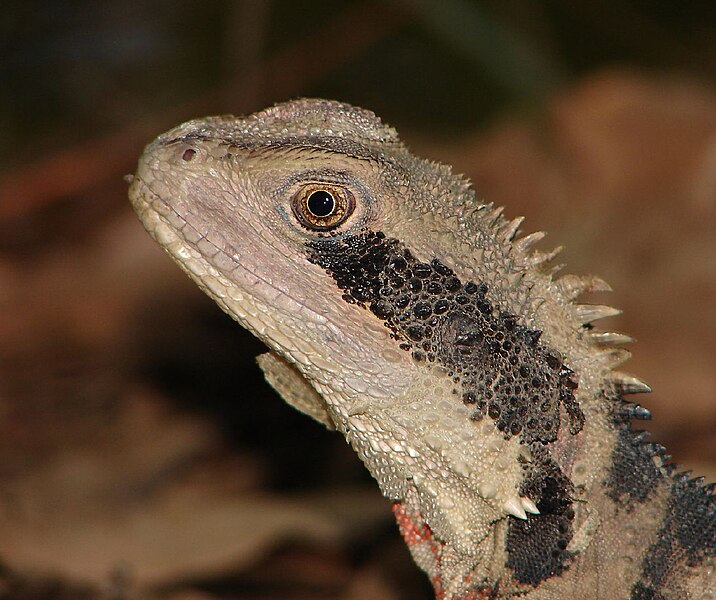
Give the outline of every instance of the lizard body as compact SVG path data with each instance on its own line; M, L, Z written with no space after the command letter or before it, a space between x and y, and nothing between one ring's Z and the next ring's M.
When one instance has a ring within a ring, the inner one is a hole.
M215 117L190 121L160 136L144 150L129 195L147 230L218 305L267 344L272 351L258 360L268 380L291 405L344 434L393 504L398 525L418 565L429 575L439 599L511 598L708 599L716 587L716 502L712 487L674 472L659 445L646 443L630 421L649 418L648 410L622 399L625 394L649 391L645 383L616 369L630 354L620 346L629 337L592 329L592 321L617 313L607 306L577 304L580 293L609 289L598 277L554 276L550 254L532 249L543 233L517 237L521 219L505 220L500 209L477 200L468 182L445 167L412 156L394 132L369 111L330 101L298 99L243 118Z

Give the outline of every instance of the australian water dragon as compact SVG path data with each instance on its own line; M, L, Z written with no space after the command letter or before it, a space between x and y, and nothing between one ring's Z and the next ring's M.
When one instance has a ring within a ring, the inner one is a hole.
M476 198L467 181L443 166L412 156L393 131L369 111L330 101L298 99L244 118L210 117L181 124L147 146L131 184L130 197L147 230L217 304L272 349L258 360L268 380L291 405L344 434L392 503L402 535L441 599L509 598L710 599L716 588L716 501L712 486L678 473L663 456L664 449L632 429L631 420L649 418L648 410L622 397L650 389L638 379L615 370L629 355L621 346L629 337L593 329L591 322L616 313L610 307L576 303L581 292L607 289L596 277L554 276L550 254L532 249L543 233L519 236L520 219L505 220L500 209Z

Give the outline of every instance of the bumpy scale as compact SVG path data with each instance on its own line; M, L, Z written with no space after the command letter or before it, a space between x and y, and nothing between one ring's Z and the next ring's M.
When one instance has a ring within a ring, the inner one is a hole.
M369 111L325 100L298 100L242 118L214 117L190 121L164 134L146 148L130 188L131 201L148 231L218 305L265 342L273 351L258 360L268 380L291 405L344 434L393 504L401 533L441 599L509 598L708 599L716 586L716 503L712 487L674 472L659 445L646 443L630 421L649 418L649 410L624 400L623 395L649 390L638 378L613 370L629 356L620 346L629 336L593 330L592 321L617 313L609 307L574 303L582 292L609 289L599 278L567 276L555 279L550 263L555 254L532 250L542 233L517 238L521 219L505 220L500 209L477 200L468 183L443 166L415 158L400 142L396 133Z

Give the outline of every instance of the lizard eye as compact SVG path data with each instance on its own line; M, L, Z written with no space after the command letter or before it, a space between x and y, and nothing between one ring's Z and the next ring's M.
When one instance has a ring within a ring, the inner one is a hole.
M334 229L344 222L353 212L355 205L355 200L353 194L345 188L337 185L324 183L309 183L301 188L294 196L292 200L292 209L299 222L306 228L317 231L326 231Z

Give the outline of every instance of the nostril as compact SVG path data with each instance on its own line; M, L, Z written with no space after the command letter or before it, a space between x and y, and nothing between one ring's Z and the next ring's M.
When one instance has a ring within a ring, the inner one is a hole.
M184 150L182 154L182 160L188 162L192 160L196 154L196 150L195 150L191 148Z

